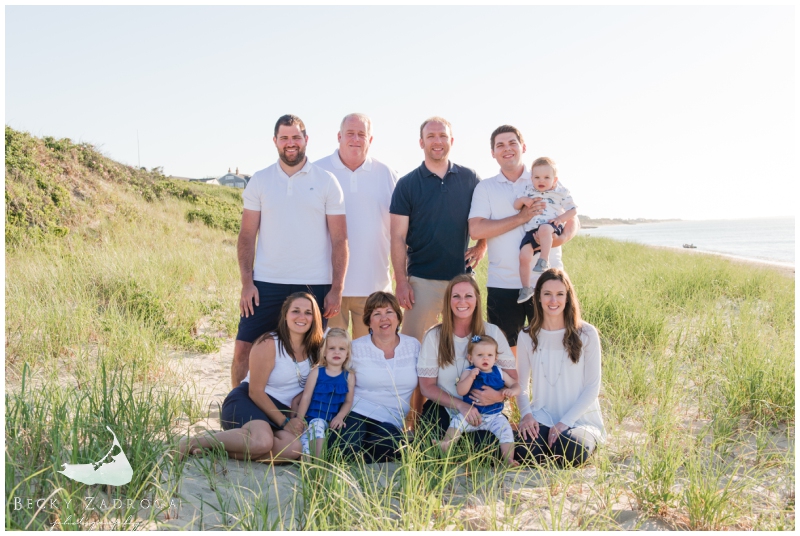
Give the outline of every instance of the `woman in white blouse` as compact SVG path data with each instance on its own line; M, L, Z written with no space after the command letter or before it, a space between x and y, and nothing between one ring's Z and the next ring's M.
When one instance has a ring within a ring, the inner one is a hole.
M572 285L566 273L558 269L549 269L539 278L533 295L534 315L530 325L520 333L518 340L518 362L519 380L523 390L517 399L521 417L518 430L528 449L527 455L539 460L550 456L560 463L580 465L591 455L597 444L605 441L606 436L598 398L601 382L601 348L597 329L581 320L579 304Z
M497 366L516 380L517 374L515 360L505 336L497 326L483 321L480 290L472 275L457 275L446 288L442 312L442 322L429 330L424 336L417 369L421 394L428 399L423 408L421 419L423 428L432 427L439 440L444 435L453 416L460 412L468 423L477 426L481 421L481 415L474 405L490 405L504 400L503 395L489 387L472 390L469 395L474 404L466 403L455 389L458 379L469 364L467 360L467 345L472 335L488 335L498 341ZM489 431L476 431L464 435L478 442L497 440Z
M353 341L351 365L355 374L355 397L352 409L346 420L339 445L352 453L363 453L366 463L378 462L393 459L400 442L404 439L404 422L410 408L411 396L417 386L416 368L421 344L414 338L398 333L404 314L395 296L391 293L379 291L372 294L366 299L362 322L369 328L369 334Z

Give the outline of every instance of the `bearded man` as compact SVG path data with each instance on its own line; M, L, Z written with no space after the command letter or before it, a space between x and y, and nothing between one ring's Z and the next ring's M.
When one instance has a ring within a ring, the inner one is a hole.
M344 199L341 187L333 175L308 161L305 152L308 139L304 123L296 116L288 114L280 117L275 125L273 141L279 154L278 162L253 174L243 193L244 206L237 248L242 287L240 301L240 322L235 344L231 374L232 386L237 387L249 371L249 355L253 342L262 334L276 329L282 304L289 295L302 291L312 294L323 312L323 329L327 319L339 313L348 259L348 249Z

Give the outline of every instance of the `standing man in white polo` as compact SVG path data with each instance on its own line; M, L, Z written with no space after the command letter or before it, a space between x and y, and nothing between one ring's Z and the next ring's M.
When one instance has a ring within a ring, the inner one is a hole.
M282 304L289 295L302 291L314 296L325 318L333 317L339 311L348 259L348 252L344 197L336 178L326 171L310 163L305 155L307 137L304 122L294 115L283 115L275 124L273 141L278 151L279 162L253 174L243 193L244 207L237 248L242 286L240 305L241 316L235 345L231 376L233 387L237 387L249 371L249 355L253 342L262 334L276 329Z
M398 179L397 173L368 155L372 140L372 127L370 118L364 114L352 113L343 118L338 135L339 148L331 155L314 163L335 176L343 192L347 209L347 230L350 260L344 284L341 311L330 319L328 325L346 330L352 325L353 340L368 334L368 328L363 322L364 305L368 296L377 291L391 292L391 276L389 267L390 247L390 221L389 208L393 192Z
M492 155L500 166L500 173L479 183L474 192L469 215L469 231L472 239L487 239L489 262L487 285L487 320L500 327L507 337L509 345L516 356L516 343L519 332L532 318L534 306L532 299L518 305L517 298L522 287L519 274L519 246L524 234L522 225L543 211L545 203L541 200L530 207L524 207L520 212L514 209L514 184L519 180L530 180L530 171L521 159L526 149L521 131L512 126L503 124L493 132L490 139ZM567 222L561 235L555 236L550 256L550 267L563 268L560 246L574 237L580 227L579 221L577 217ZM532 272L531 284L535 285L541 273Z

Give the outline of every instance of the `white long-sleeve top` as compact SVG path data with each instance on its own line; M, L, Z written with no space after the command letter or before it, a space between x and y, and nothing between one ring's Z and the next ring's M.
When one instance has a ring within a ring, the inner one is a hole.
M563 343L564 329L552 331L539 330L537 350L533 351L530 335L524 332L519 333L518 344L517 365L522 392L517 398L521 418L530 413L540 423L550 427L560 422L570 427L578 427L588 430L600 444L605 442L606 436L598 398L601 384L601 348L598 333L592 325L584 322L580 336L583 343L581 356L577 364L571 361Z

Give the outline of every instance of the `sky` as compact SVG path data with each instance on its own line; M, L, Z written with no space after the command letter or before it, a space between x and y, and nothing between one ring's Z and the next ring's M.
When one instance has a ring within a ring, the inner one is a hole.
M367 113L375 123L371 155L404 175L420 164L419 126L426 117L440 114L453 124L452 161L475 169L485 179L500 171L490 152L490 133L498 126L511 123L522 131L527 147L525 163L546 155L557 161L560 181L570 189L581 214L593 217L711 219L793 216L797 197L795 141L795 7L791 6L638 7L634 6L382 7L196 7L6 6L5 11L5 123L17 130L95 144L106 156L127 164L163 168L165 174L186 177L222 176L229 168L250 174L278 160L272 137L275 120L288 112L303 118L309 137L307 153L313 161L334 152L340 120L349 112Z

